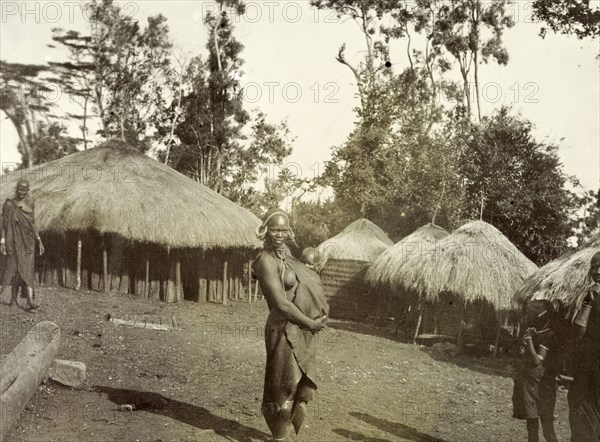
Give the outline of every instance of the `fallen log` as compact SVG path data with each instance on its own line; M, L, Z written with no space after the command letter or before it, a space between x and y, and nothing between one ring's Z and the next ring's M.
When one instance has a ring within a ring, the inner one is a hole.
M60 328L54 322L44 321L35 325L18 345L6 358L0 367L0 441L4 440L19 415L36 391L57 353L60 341Z

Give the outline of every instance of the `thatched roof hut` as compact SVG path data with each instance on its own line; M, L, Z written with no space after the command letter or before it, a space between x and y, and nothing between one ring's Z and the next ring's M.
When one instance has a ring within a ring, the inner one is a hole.
M570 314L580 307L590 285L588 274L591 259L594 254L600 252L600 232L578 251L572 251L543 266L529 277L516 292L515 299L519 302L525 302L536 299L546 299L561 304L568 309Z
M442 292L453 293L468 303L481 300L491 303L496 309L510 309L514 307L513 296L524 280L536 270L537 266L520 252L498 229L483 221L473 221L462 226L452 233L439 241L432 253L411 255L398 270L397 275L405 289L415 291L423 296L426 300L435 301Z
M170 248L199 248L203 249L239 247L257 248L261 246L255 235L255 229L261 222L250 212L210 189L157 161L130 147L123 141L113 140L96 147L29 169L10 174L2 179L0 203L13 196L17 180L23 176L29 179L31 184L31 193L36 202L36 222L41 230L56 233L90 229L102 233L116 234L133 241L158 244Z
M383 230L367 219L359 219L348 226L339 234L321 243L318 248L321 257L321 277L325 291L331 307L331 315L335 317L355 319L365 315L364 287L363 282L365 272L368 265L380 254L393 245L393 241L387 236Z
M382 229L372 222L363 218L353 222L337 235L325 241L318 246L319 253L324 264L328 259L345 260L351 260L367 262L371 262L384 251L391 246L393 242Z
M229 281L233 275L240 280L243 265L253 251L261 246L254 233L260 222L253 214L206 187L130 147L123 141L111 140L95 148L73 154L58 160L3 176L0 186L1 202L13 195L17 180L24 176L31 182L31 192L36 204L36 222L46 241L52 242L40 271L47 273L52 266L50 281L41 275L42 282L51 283L60 278L65 286L74 285L72 271L76 261L84 274L84 288L128 291L171 301L183 298L185 288L195 292L190 298L214 297L235 285L238 293L240 282ZM222 281L221 287L216 286L217 281Z
M396 293L399 287L401 286L398 273L398 269L402 267L403 263L413 255L418 254L424 254L433 251L436 243L448 235L446 230L434 224L428 224L421 227L379 255L368 268L365 276L365 280L369 285Z
M443 238L422 253L412 254L399 265L395 273L396 280L403 289L416 294L426 303L420 310L422 315L424 309L434 315L423 320L424 328L432 328L433 332L456 337L460 342L467 340L480 345L494 340L498 343L502 321L498 314L501 312L505 322L515 309L516 305L513 301L513 295L524 280L536 270L536 265L528 259L496 228L484 221L473 221L462 226L449 235ZM419 316L418 324L422 323Z

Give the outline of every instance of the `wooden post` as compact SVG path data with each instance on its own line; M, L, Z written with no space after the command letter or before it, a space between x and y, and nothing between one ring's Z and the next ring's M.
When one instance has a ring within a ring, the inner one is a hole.
M176 257L175 271L176 297L176 301L180 301L183 300L183 290L181 276L181 259L179 253L178 253Z
M206 302L208 301L207 292L207 279L202 276L199 277L198 290L198 302Z
M457 344L457 347L462 350L463 346L463 330L465 325L464 322L466 305L464 302L460 302L459 306L460 308L460 313L459 330L458 335L456 340Z
M147 254L145 261L145 277L144 296L145 298L149 298L150 288L150 269L149 254Z
M248 293L249 303L253 302L252 301L252 260L249 260L248 263Z
M497 330L494 347L493 355L494 359L497 355L498 348L500 335L501 331L501 322L499 317L498 319L498 315L496 315L498 323Z
M82 242L81 238L78 238L77 245L77 251L76 272L76 281L75 290L80 290L82 281L81 273L82 253Z
M416 340L419 334L419 332L422 320L423 315L424 305L422 300L419 300L418 309L419 307L419 315L415 332L413 340L413 344L416 344Z
M103 242L103 248L102 252L103 260L103 291L105 292L109 291L108 280L108 257L107 248L105 242Z
M227 289L227 280L228 262L229 261L225 260L223 266L223 274L222 287L223 301L223 305L227 305L228 290Z
M169 253L168 258L168 275L166 285L165 297L165 301L171 303L176 302L177 298L177 294L175 285L176 281L176 265L173 258L173 254Z

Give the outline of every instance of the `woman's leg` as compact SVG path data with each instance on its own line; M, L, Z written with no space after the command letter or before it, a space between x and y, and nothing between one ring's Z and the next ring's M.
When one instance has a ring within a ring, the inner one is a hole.
M263 415L272 434L274 440L282 441L286 439L287 433L287 429L291 422L293 402L291 399L283 403L280 407L276 404L270 404L270 406L263 406L262 411Z
M539 420L540 420L542 427L543 434L546 442L557 442L557 438L554 427L554 416L543 416L545 417L540 416Z
M26 289L27 295L28 305L30 309L34 309L38 308L38 305L33 302L33 287L27 286L26 285Z
M539 423L538 418L529 418L528 417L527 422L528 442L539 442Z
M10 301L9 306L18 305L17 298L18 298L19 286L16 282L16 278L15 278L11 286L11 297Z
M294 405L292 411L292 422L296 434L298 434L302 426L304 420L307 414L307 403L313 399L313 393L317 387L304 375L299 383L294 400Z

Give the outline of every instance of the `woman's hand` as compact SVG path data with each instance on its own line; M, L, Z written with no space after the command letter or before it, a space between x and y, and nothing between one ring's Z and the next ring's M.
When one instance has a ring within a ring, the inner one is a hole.
M7 254L6 250L6 246L5 243L1 243L0 246L0 252L2 255L6 255Z
M316 333L326 328L326 324L328 319L326 315L323 316L315 320L313 320L313 324L311 325L310 330L314 333Z
M38 238L38 242L39 254L40 256L44 254L45 249L41 240L41 238Z

